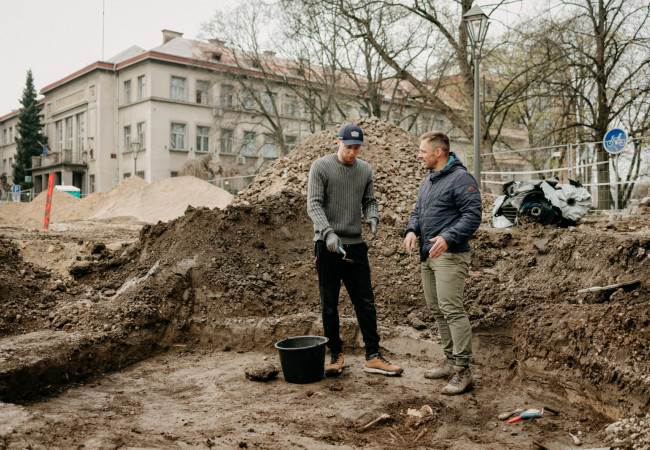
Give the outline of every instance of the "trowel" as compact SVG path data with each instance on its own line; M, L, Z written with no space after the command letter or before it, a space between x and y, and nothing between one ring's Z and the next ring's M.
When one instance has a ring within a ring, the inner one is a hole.
M342 246L339 246L339 251L342 255L342 260L349 263L354 263L354 261L346 256L347 254L347 253L343 248Z

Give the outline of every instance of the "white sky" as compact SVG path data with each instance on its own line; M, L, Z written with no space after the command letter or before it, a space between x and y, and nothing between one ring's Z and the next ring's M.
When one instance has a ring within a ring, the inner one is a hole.
M215 10L234 5L241 0L0 0L0 117L19 108L27 72L31 67L37 92L42 88L92 63L102 59L102 4L104 4L104 61L133 45L137 45L147 50L162 44L162 28L184 33L185 38L196 38L200 32L201 24L211 19ZM488 1L479 1L487 14L491 9ZM521 3L517 3L509 8L519 12L524 8ZM532 0L522 0L529 5Z
M31 67L37 92L42 88L102 58L102 0L0 0L0 117L19 107L27 72ZM233 4L238 0L104 0L104 59L108 59L133 45L137 45L147 50L162 44L162 28L182 32L186 38L196 38L200 31L201 24L209 20L217 8Z

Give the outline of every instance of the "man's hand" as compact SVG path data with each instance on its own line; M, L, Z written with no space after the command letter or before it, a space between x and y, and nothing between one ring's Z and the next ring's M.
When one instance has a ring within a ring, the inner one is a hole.
M369 219L368 222L369 223L372 234L372 236L370 240L374 240L376 238L377 232L378 223L378 219L373 217L374 218Z
M441 236L437 236L429 240L429 242L433 242L434 244L429 251L429 257L436 258L442 255L449 247L445 239Z
M342 244L338 236L332 231L331 231L327 234L326 239L326 246L327 248L330 252L339 253L339 248Z
M414 232L410 231L412 232L407 233L407 234L404 240L404 244L406 248L406 250L410 252L414 249L417 248L418 243L418 239Z

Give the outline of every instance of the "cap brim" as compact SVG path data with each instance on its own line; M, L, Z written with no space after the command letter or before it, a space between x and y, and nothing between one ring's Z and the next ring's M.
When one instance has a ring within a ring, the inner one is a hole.
M347 146L354 145L359 145L364 146L366 145L362 142L364 141L354 140L341 140L342 143Z

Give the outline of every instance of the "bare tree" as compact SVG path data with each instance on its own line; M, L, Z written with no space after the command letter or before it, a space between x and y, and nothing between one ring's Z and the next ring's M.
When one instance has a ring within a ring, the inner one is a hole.
M274 51L270 50L268 33L272 28L270 6L259 0L246 0L237 4L235 8L225 11L216 11L212 19L203 26L204 32L211 36L213 42L223 43L221 61L235 67L236 70L220 72L218 76L225 77L237 87L234 92L226 94L237 100L236 105L227 105L240 109L242 113L237 121L248 118L254 120L250 124L261 126L267 130L269 136L280 149L281 154L287 154L278 93L286 78L287 69L284 61L277 57ZM223 91L220 97L224 98Z
M552 1L550 5L553 38L561 46L567 66L579 81L568 83L564 86L584 108L580 117L575 116L574 125L591 130L591 137L595 142L602 143L609 128L622 120L624 113L634 104L634 96L630 95L632 89L636 89L636 96L643 95L650 87L647 82L647 68L650 64L650 37L649 10L646 2L639 0L563 0L558 2ZM596 154L598 190L598 209L608 209L611 205L609 155L603 145L599 143ZM555 13L557 5L564 6L559 13Z

